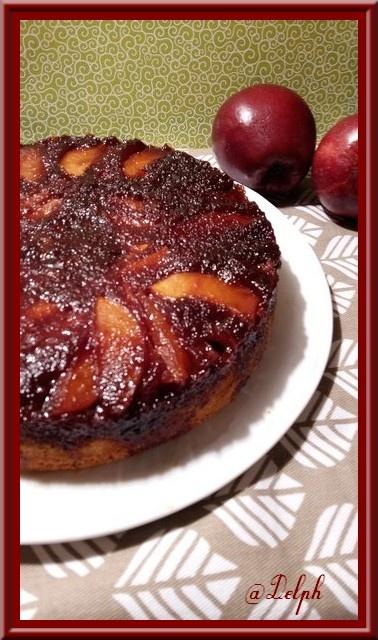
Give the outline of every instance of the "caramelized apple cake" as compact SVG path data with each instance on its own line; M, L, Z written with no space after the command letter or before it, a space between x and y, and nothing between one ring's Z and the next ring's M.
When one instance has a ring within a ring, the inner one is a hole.
M87 467L119 459L157 445L192 428L231 401L262 356L269 334L273 313L280 255L270 223L256 205L248 201L241 187L208 163L168 147L154 148L138 140L122 142L115 138L57 136L20 149L21 259L21 468L32 470L69 469Z

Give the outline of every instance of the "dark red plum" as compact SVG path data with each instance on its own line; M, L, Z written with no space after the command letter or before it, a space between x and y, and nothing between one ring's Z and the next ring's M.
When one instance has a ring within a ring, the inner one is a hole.
M321 141L315 153L312 168L312 177L314 188L322 205L333 215L355 218L358 214L358 113L341 119L335 126L331 128Z
M272 84L258 84L243 89L229 97L218 110L212 127L212 141L215 154L220 167L235 180L262 193L278 196L289 193L298 185L307 173L311 163L315 147L316 129L314 118L310 109L304 100L295 92L285 87Z

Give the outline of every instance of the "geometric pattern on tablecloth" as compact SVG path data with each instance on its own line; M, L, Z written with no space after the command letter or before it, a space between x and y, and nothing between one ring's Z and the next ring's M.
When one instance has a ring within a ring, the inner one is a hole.
M358 238L352 235L337 235L330 240L321 258L322 263L350 278L356 281L358 272L358 263L357 259L358 255Z
M116 536L105 536L107 548L101 549L97 540L61 545L45 545L23 550L21 605L21 618L26 619L199 619L291 620L352 619L357 616L357 499L356 495L357 371L356 312L357 238L354 232L339 226L329 218L305 185L297 205L281 209L312 246L322 263L332 293L335 318L334 335L329 361L317 391L297 421L278 444L256 464L239 477L202 502L161 521L162 529L156 533L156 523ZM303 602L299 616L295 615L296 605L291 600L263 601L256 605L247 605L245 596L248 586L258 580L267 583L277 571L284 571L293 583L303 571L314 579L324 572L326 578L320 600ZM213 154L207 153L205 158L215 165ZM159 560L159 548L165 552Z
M334 316L337 317L347 312L351 304L355 294L355 289L353 285L342 280L337 280L333 275L329 274L327 276L327 280L330 287L334 309Z
M237 565L218 553L213 552L208 541L192 529L176 528L167 532L159 531L140 546L115 584L115 588L123 590L113 595L115 599L133 619L149 619L166 620L181 619L186 620L209 619L217 620L221 617L223 608L229 600L241 579L237 572Z
M311 563L305 565L304 570L314 576L325 575L325 585L333 594L349 614L356 616L358 611L357 593L358 589L358 562L356 557L358 520L356 507L351 503L344 503L340 504L333 504L326 508L318 517L310 544L306 554L305 561Z
M341 338L334 341L332 345L330 358L324 375L342 388L344 392L348 394L357 400L358 394L358 370L357 366L358 350L357 341L350 338Z
M260 462L243 475L235 487L238 491L251 484L248 494L233 496L218 506L210 501L206 508L212 511L239 541L250 546L265 545L269 548L274 548L288 536L296 521L296 514L300 508L305 496L302 485L284 472L277 474L277 465L268 457L264 457L262 466ZM216 496L224 495L222 490ZM259 472L263 465L263 474Z
M298 232L299 231L302 234L310 245L310 246L314 247L319 239L323 232L322 227L316 224L311 221L310 222L305 220L299 215L292 215L287 218Z
M29 592L21 588L20 589L20 620L28 620L32 619L35 615L37 611L37 607L36 603L38 602L38 598Z
M70 575L76 575L82 577L89 575L91 571L96 570L103 566L107 555L116 549L120 534L106 536L100 537L93 540L73 541L69 543L37 545L32 545L32 549L42 565L47 574L56 579L69 578Z
M349 452L352 446L354 438L357 432L357 416L338 405L330 398L320 393L316 392L305 410L298 419L296 423L282 439L281 443L299 464L310 469L315 469L321 467L331 467L342 461Z

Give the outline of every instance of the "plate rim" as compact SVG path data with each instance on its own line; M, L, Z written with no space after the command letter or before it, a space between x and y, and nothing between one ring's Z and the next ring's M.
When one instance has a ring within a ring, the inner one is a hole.
M115 534L125 531L131 531L137 528L170 516L202 501L245 472L265 456L282 438L291 428L299 416L311 400L320 382L327 364L332 344L333 328L333 313L331 292L320 260L311 246L299 231L292 226L284 214L271 202L256 192L244 186L244 189L249 200L257 203L271 223L274 230L274 221L271 220L271 216L279 221L277 224L289 225L288 229L306 249L318 265L320 275L327 292L327 314L329 318L327 339L322 339L323 353L322 363L313 379L313 390L301 408L295 410L288 420L284 421L285 426L277 430L273 439L268 439L268 444L256 459L238 470L237 476L232 469L228 476L226 471L220 485L217 478L211 487L211 480L206 484L203 492L199 492L194 498L190 497L180 503L179 507L174 503L170 509L165 509L163 514L159 516L153 515L149 518L148 514L136 524L118 526L114 527L110 523L92 533L85 532L74 535L64 534L57 537L40 537L27 536L22 528L22 510L20 502L20 542L21 546L30 545L65 543L81 540L92 539L102 536ZM27 484L28 478L21 475L20 490L21 495L23 485Z

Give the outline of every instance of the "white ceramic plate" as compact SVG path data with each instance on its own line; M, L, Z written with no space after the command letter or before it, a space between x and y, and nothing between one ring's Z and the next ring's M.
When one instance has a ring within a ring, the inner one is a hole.
M316 389L328 359L332 335L332 309L329 289L321 266L312 250L304 239L271 203L248 189L248 198L256 201L272 223L282 254L282 264L273 332L268 348L258 369L234 402L219 414L197 429L175 440L130 459L94 469L72 472L55 472L23 475L21 482L21 544L62 542L94 537L129 529L166 516L206 497L242 473L265 454L287 431L302 411Z

